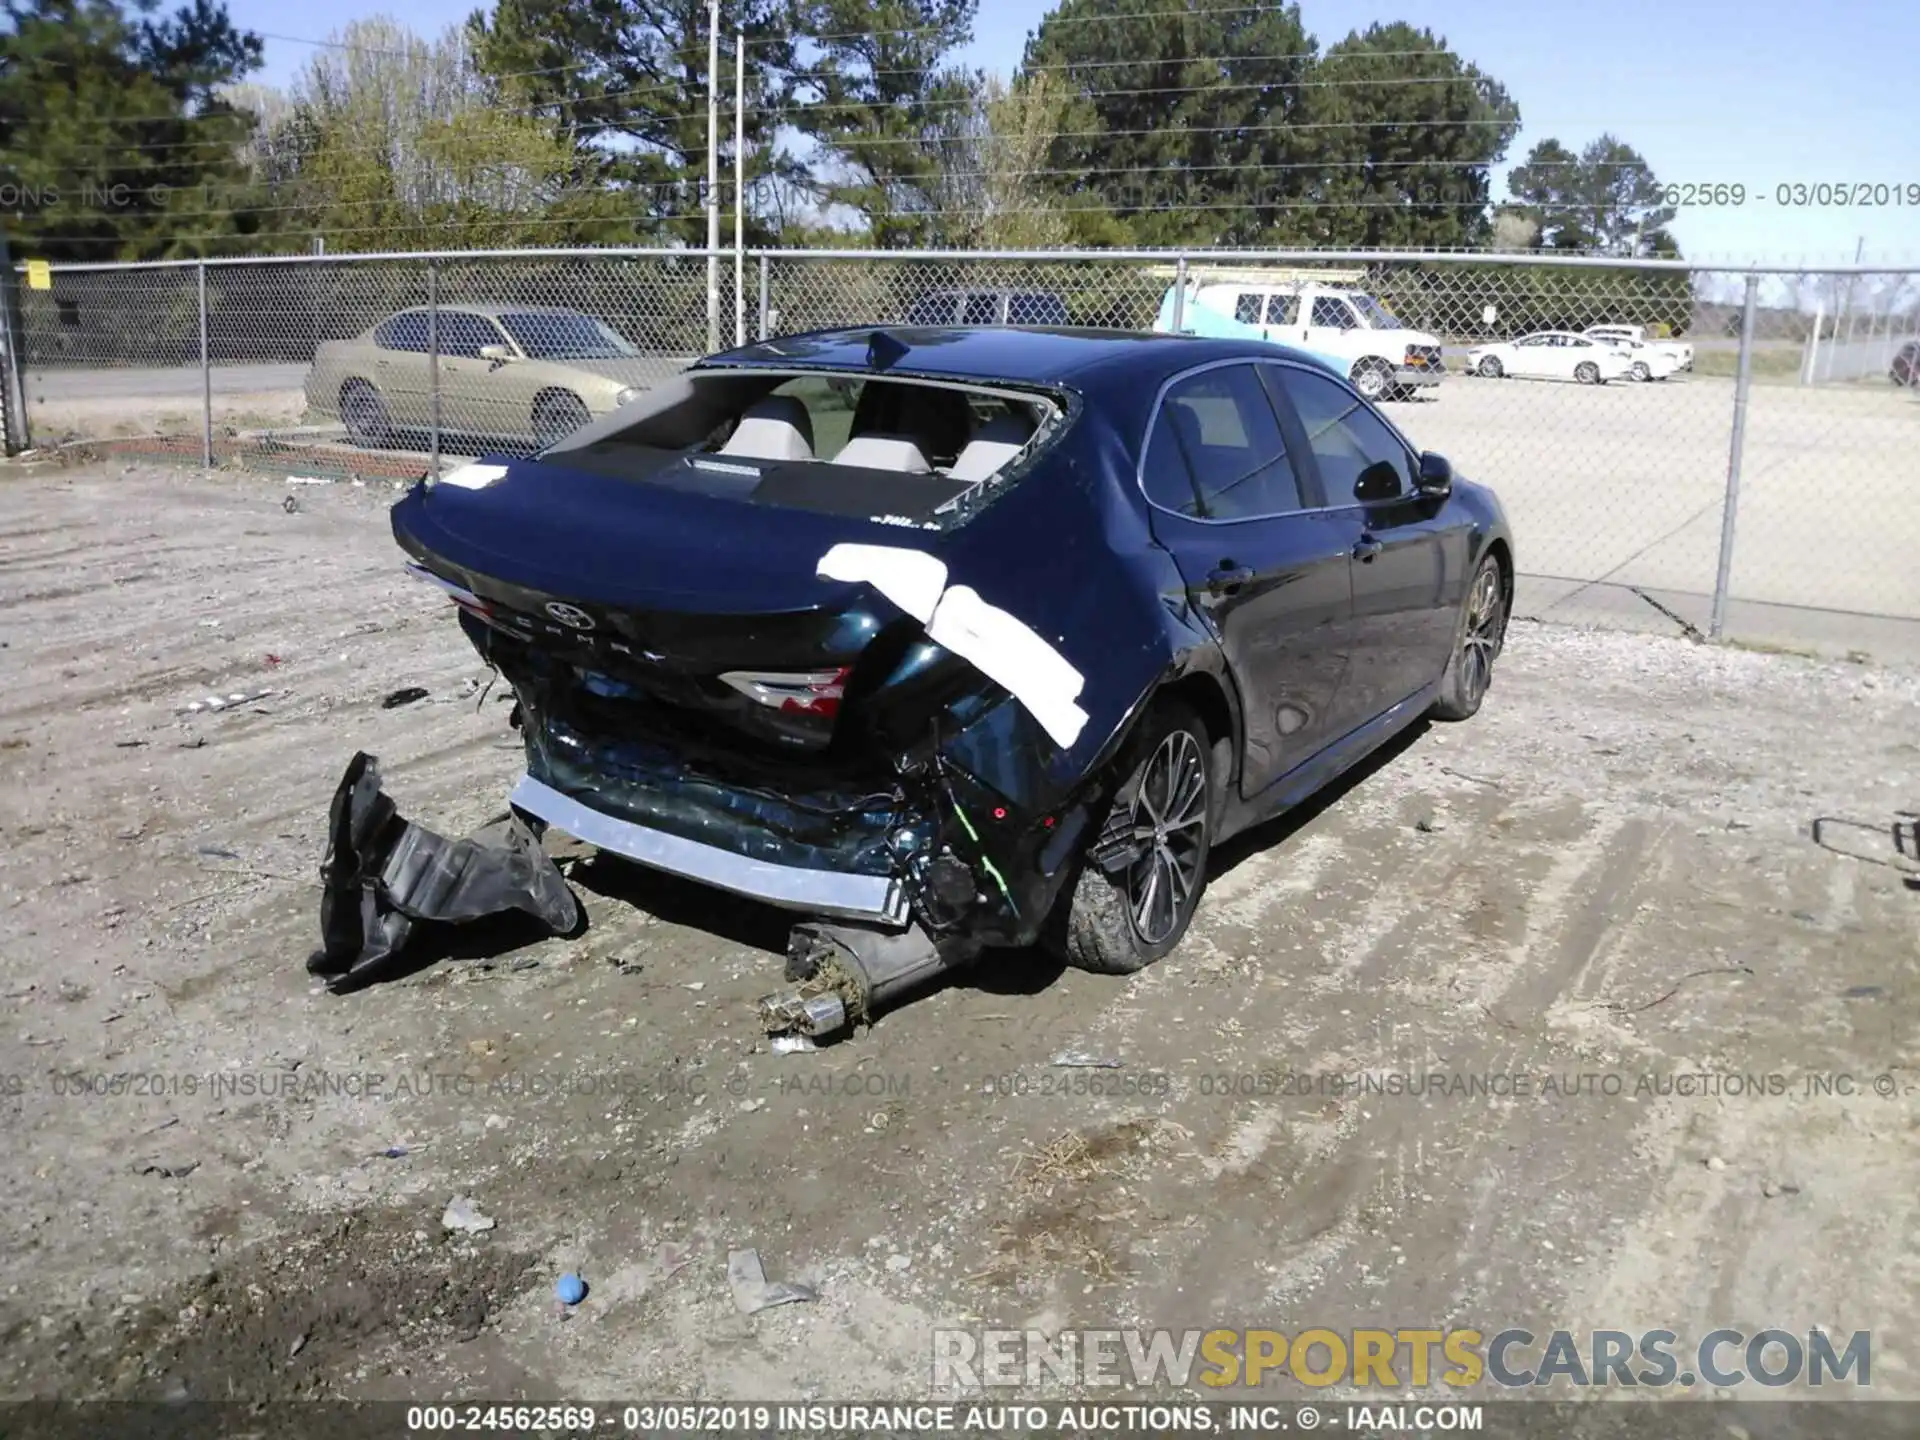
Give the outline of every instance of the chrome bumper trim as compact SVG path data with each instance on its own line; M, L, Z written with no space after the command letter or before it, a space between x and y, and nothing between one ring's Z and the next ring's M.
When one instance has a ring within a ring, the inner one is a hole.
M611 817L591 808L526 774L511 791L509 804L598 849L726 891L810 914L904 926L910 918L905 896L898 879L795 867L751 859L724 849Z

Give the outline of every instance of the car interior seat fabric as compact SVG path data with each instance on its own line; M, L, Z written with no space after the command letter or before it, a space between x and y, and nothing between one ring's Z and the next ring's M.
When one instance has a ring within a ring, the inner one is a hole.
M835 457L833 464L914 474L928 474L933 470L923 451L911 436L897 434L870 433L853 436Z
M1033 426L1017 414L1008 414L996 418L982 427L960 453L948 473L952 479L973 482L985 480L1011 461L1025 446L1031 436Z
M861 388L849 434L855 437L876 433L908 437L934 463L951 463L967 442L973 427L972 410L961 391L943 387L871 380Z
M793 396L768 396L749 407L719 453L753 459L793 461L814 459L811 418L804 404Z

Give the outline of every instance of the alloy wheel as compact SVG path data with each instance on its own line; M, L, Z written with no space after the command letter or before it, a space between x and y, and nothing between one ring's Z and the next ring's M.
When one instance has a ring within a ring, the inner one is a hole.
M1199 743L1187 729L1175 729L1162 740L1142 770L1132 807L1132 839L1142 848L1128 874L1128 909L1137 935L1149 947L1163 943L1176 932L1200 887L1204 860L1207 793L1205 765Z
M1504 601L1497 567L1489 563L1479 573L1469 602L1459 658L1462 688L1468 704L1477 704L1490 683L1492 665L1502 642Z

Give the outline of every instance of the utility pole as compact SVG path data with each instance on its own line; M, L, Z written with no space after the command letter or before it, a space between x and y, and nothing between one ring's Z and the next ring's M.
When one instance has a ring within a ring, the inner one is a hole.
M719 0L709 0L709 121L707 183L707 253L707 354L719 350L719 232L720 220L718 170L719 156L718 124L719 46Z

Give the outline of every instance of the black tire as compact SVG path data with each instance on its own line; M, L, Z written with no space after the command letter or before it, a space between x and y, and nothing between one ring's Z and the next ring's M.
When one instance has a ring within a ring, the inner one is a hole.
M1630 377L1635 381L1644 383L1651 379L1651 372L1649 367L1645 362L1635 361L1630 371Z
M1602 383L1599 368L1593 361L1579 363L1574 372L1574 377L1579 383L1592 385Z
M540 396L533 406L532 423L535 440L542 449L561 441L588 422L590 415L585 404L578 396L568 392Z
M1198 717L1185 703L1165 701L1138 728L1117 768L1124 777L1114 793L1105 822L1051 916L1052 944L1070 966L1086 971L1113 975L1135 973L1172 951L1184 937L1203 893L1217 811L1215 792L1217 756ZM1146 828L1144 852L1111 875L1092 857L1136 837ZM1157 811L1164 817L1157 823L1150 818Z
M1361 396L1373 403L1383 403L1392 387L1392 372L1382 361L1371 359L1359 361L1353 368L1350 377L1352 383Z
M1491 683L1493 665L1503 647L1507 620L1505 583L1499 561L1491 555L1484 557L1462 604L1452 651L1441 680L1440 695L1429 712L1437 718L1452 721L1466 720L1477 712Z
M382 396L370 382L356 378L345 382L340 393L340 412L349 437L355 444L365 447L380 447L391 443L393 433L390 418Z
M1500 361L1494 356L1485 356L1479 364L1477 371L1480 376L1491 379L1498 379L1503 377L1503 367Z

